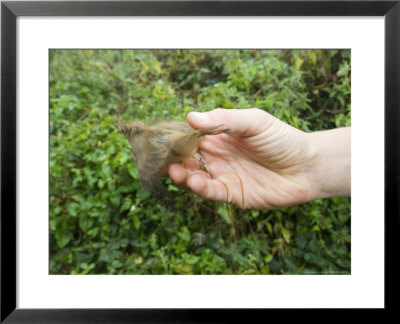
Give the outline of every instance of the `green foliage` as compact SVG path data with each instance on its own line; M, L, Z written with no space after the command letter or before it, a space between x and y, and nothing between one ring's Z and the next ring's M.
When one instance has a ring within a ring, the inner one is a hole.
M188 111L207 111L218 107L231 108L259 107L299 129L313 131L350 125L350 50L50 50L50 274L282 274L305 273L350 273L350 198L336 198L321 200L273 211L244 210L231 206L202 199L174 187L169 179L163 179L174 197L173 201L163 201L142 190L135 165L132 161L128 143L116 127L120 122L135 119L150 121L156 119L185 119Z

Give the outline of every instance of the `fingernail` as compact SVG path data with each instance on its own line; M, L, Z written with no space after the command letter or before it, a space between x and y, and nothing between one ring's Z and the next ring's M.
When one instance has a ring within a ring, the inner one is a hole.
M208 114L199 112L192 112L188 114L192 116L189 118L193 118L197 120L198 121L203 122L207 122L209 121L209 117Z

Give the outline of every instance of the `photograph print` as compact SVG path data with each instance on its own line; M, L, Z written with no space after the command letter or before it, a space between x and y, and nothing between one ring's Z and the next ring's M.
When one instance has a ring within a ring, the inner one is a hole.
M50 163L49 275L83 275L106 274L112 275L165 274L275 275L280 274L351 275L351 49L87 49L49 49Z

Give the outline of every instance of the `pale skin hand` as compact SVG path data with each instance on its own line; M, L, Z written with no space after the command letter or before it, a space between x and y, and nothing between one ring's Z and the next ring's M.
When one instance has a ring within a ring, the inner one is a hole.
M223 124L225 128L232 129L226 134L205 136L201 141L199 146L201 153L209 168L211 175L204 171L199 161L191 159L182 165L174 164L169 167L169 175L176 184L189 189L203 198L232 203L244 208L263 209L270 209L288 206L331 196L346 196L350 194L350 128L308 134L286 124L260 109L218 109L205 113L189 113L188 120L193 128L201 129Z

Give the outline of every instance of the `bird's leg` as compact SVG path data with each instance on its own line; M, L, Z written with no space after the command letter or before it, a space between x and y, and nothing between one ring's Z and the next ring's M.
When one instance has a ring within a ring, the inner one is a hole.
M201 155L201 151L199 149L196 154L195 153L194 158L201 162L204 170L211 176L211 174L207 164L205 160ZM196 156L197 155L199 156Z

